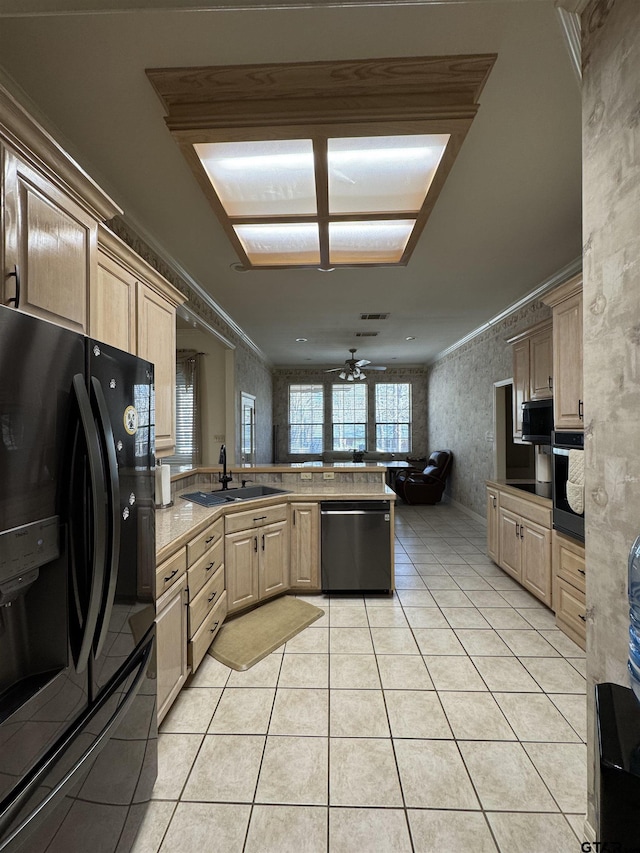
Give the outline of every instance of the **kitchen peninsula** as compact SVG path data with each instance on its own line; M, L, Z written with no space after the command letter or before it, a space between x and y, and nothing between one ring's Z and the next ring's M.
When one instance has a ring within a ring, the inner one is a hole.
M281 490L277 494L204 507L180 497L198 490L224 494L218 481L220 466L181 471L172 477L172 506L156 511L156 566L158 685L158 719L162 720L190 673L196 670L226 618L288 590L298 593L320 593L320 501L388 501L390 522L389 551L391 567L390 590L393 586L394 504L396 495L385 483L386 470L383 464L340 464L307 466L271 465L233 467L234 486L263 484Z

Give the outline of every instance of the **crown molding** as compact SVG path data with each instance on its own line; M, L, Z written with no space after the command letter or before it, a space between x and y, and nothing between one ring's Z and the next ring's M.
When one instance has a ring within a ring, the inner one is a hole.
M446 349L437 354L427 365L430 367L508 317L514 314L527 305L541 298L544 294L580 274L582 270L582 255L558 271L532 291L488 321L477 328Z

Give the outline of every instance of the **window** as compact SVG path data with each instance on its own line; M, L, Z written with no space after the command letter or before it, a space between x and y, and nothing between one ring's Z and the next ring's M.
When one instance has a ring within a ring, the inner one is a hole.
M363 384L334 384L332 391L332 417L333 427L332 447L333 451L352 450L366 450L367 400L367 386Z
M407 383L378 383L375 387L376 429L376 451L404 453L411 451L411 385Z
M289 390L289 453L294 454L319 454L323 452L324 401L323 385L319 384L306 384L302 385L290 385Z
M200 463L201 434L199 396L201 364L203 354L192 350L179 349L177 353L176 362L176 439L175 454L164 461L184 465L196 465Z
M194 450L193 442L194 434L194 383L188 381L185 369L186 365L183 360L178 359L176 367L176 442L174 460L187 464L193 464Z

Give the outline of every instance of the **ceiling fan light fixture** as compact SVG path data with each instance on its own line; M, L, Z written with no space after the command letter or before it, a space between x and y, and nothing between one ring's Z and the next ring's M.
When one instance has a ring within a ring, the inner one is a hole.
M339 373L339 377L341 380L345 380L347 377L347 375L345 371L344 370Z

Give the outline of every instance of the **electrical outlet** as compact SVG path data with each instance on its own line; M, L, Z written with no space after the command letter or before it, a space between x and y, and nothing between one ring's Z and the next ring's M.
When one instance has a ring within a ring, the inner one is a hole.
M312 472L301 472L300 477L301 480L312 480L313 476Z
M335 473L330 471L327 471L323 472L323 479L326 480L333 480L335 477Z

